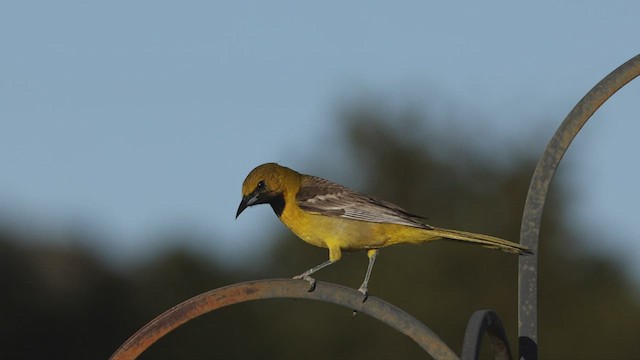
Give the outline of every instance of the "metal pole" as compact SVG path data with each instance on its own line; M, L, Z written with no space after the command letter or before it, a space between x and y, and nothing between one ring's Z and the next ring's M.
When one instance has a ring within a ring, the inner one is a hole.
M185 301L157 317L142 328L131 337L111 356L111 360L135 359L151 345L170 332L181 325L199 316L223 307L249 301L278 298L307 299L337 304L370 316L390 326L411 338L430 355L436 359L458 359L457 355L432 331L425 325L404 311L378 298L370 295L364 303L362 294L355 290L343 286L322 282L317 282L314 292L308 292L309 285L306 281L286 279L273 279L240 283L209 291Z
M523 214L520 238L520 243L533 251L536 255L519 257L519 297L518 301L519 321L518 320L520 358L527 360L537 360L538 345L537 340L537 285L538 263L537 259L540 228L543 209L549 186L559 163L572 141L585 123L600 106L617 91L640 74L640 55L637 55L610 73L587 93L566 117L548 144L537 165L530 185Z

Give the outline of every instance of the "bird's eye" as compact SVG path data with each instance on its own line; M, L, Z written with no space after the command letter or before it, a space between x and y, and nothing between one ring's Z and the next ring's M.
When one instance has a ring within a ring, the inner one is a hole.
M262 179L261 181L259 181L256 188L260 190L263 190L265 187L265 183Z

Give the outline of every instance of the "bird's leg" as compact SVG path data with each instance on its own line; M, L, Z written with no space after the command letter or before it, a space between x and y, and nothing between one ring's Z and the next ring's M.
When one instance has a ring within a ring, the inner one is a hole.
M310 276L312 274L319 270L328 266L340 260L341 256L341 249L334 244L328 243L329 256L329 260L326 261L306 271L301 274L294 277L294 279L301 279L305 280L310 283L310 289L307 291L312 292L315 288L316 280Z
M293 279L301 279L306 281L310 283L310 287L308 291L311 292L315 289L316 281L315 279L310 276L312 274L321 269L330 265L334 263L336 261L328 260L306 271L299 275L293 277Z
M367 271L364 280L358 291L362 293L364 296L363 302L365 302L368 296L368 284L374 263L378 253L378 249L371 249L367 251L367 255L369 259L369 261Z

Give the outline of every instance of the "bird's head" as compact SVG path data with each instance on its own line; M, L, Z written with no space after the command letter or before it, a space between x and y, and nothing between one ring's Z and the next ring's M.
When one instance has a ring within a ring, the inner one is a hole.
M287 190L287 184L291 184L291 180L295 180L299 174L292 170L274 163L266 163L255 168L248 174L242 185L242 199L237 211L236 219L247 207L265 203L269 203L279 217L284 208L284 194Z

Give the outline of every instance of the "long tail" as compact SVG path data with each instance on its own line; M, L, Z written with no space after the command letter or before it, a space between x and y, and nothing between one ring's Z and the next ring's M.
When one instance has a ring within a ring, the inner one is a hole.
M519 244L515 243L495 237L481 234L438 228L434 228L430 231L433 235L441 237L445 239L460 241L478 244L484 247L501 250L505 252L514 253L521 255L530 255L534 253L531 250Z

